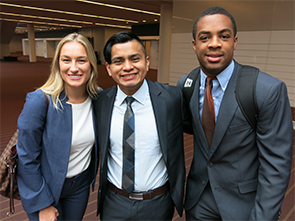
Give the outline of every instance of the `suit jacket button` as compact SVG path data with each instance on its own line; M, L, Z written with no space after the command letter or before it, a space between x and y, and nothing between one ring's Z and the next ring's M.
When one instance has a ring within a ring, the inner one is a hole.
M211 163L210 161L208 164L209 167L212 167L213 165L212 161Z
M205 179L204 181L203 179L202 184L205 185L206 183Z

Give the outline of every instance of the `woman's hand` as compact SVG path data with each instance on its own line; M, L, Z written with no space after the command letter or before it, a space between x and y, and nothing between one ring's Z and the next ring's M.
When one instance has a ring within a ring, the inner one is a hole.
M59 216L58 210L54 207L53 206L49 206L39 211L39 220L42 221L56 221L58 216Z

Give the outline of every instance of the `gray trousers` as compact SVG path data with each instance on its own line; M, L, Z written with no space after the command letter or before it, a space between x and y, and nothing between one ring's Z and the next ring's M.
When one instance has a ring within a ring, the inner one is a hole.
M204 220L217 221L222 220L219 214L219 211L217 206L209 184L208 183L200 198L194 207L186 212L186 220Z
M110 189L107 189L104 201L102 210L100 214L101 221L112 221L135 220L144 220L148 221L153 220L153 221L168 220L172 220L174 213L174 205L170 195L169 191L157 196L152 199L142 200L133 200L126 197L118 194Z

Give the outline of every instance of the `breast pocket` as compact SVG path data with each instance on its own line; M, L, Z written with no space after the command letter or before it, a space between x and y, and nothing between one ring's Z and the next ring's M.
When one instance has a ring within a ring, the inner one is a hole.
M229 128L229 132L234 133L239 133L239 132L251 129L251 128L250 124L246 121L247 122L242 122L238 124L230 125Z
M242 131L251 130L251 125L250 125L241 111L238 107L233 118L229 126L228 131L231 133L238 133Z

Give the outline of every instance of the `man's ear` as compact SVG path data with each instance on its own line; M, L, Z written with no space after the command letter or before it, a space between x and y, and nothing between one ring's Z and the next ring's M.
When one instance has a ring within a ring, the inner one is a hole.
M192 43L194 52L196 53L196 42L193 38Z
M149 70L150 60L148 56L146 57L147 71Z
M106 69L107 71L109 76L111 77L112 76L110 68L110 66L106 61L105 67L106 65Z
M235 36L234 39L234 51L236 48L238 40L238 36Z

